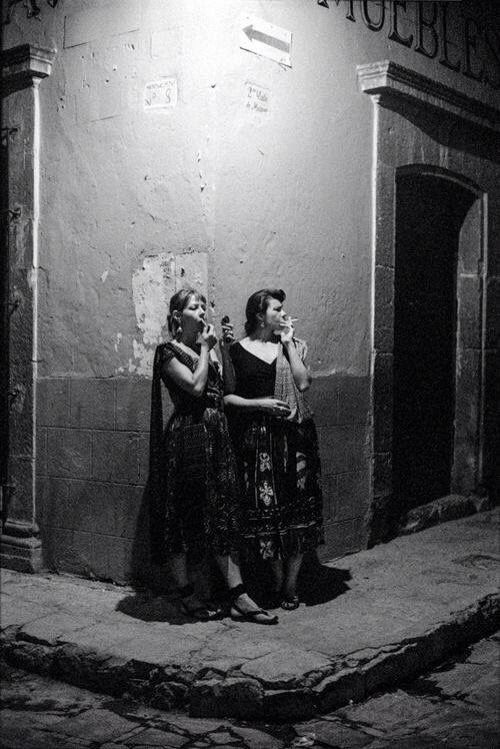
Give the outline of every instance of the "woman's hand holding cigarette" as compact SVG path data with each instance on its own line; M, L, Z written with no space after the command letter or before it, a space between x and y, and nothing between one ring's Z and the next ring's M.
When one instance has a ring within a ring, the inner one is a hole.
M281 342L284 344L291 342L293 338L294 332L294 328L293 323L299 319L286 316L281 324L282 329L280 332Z

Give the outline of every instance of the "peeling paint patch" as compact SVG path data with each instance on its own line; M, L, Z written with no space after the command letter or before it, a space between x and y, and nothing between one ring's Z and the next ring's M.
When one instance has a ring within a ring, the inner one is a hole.
M162 331L166 323L170 296L175 292L175 258L164 253L153 256L145 257L140 268L135 271L132 278L132 289L137 325L142 334L144 344L157 344L161 339Z
M147 376L151 376L155 346L167 337L166 325L170 298L181 287L192 286L207 295L208 285L208 260L206 252L190 251L175 256L167 253L144 257L140 266L132 275L132 292L137 326L142 335L142 340L133 339L133 356L129 358L126 367L129 373ZM114 351L117 351L122 339L122 333L117 333Z
M133 339L133 348L134 358L129 358L128 363L128 371L130 374L134 374L146 376L151 376L153 368L154 348L148 347L141 343Z

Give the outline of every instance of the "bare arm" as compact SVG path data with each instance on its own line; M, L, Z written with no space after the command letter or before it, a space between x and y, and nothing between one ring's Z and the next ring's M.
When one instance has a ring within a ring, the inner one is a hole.
M206 384L208 372L209 352L208 347L202 346L198 362L193 372L176 358L172 358L165 366L165 371L172 380L180 387L195 397L201 397L204 391Z
M290 414L290 408L287 403L273 397L253 398L246 398L233 394L229 394L224 397L224 404L231 407L240 408L246 411L263 411L272 415L285 417Z
M201 397L204 392L207 380L210 354L210 350L214 347L217 340L213 331L213 326L207 326L200 337L201 351L194 372L175 358L170 359L165 366L165 370L169 377L180 387L195 397Z
M312 377L309 369L303 361L293 340L294 331L293 326L290 322L285 329L281 333L281 340L283 345L286 350L295 384L300 392L304 392L309 388L312 381Z

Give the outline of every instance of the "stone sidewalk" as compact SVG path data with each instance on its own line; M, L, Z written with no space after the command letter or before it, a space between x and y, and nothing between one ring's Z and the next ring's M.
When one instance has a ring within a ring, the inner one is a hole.
M12 664L94 690L119 695L127 693L161 709L188 709L192 716L228 716L279 720L305 718L360 700L381 688L408 680L459 647L495 631L499 622L498 572L500 561L497 536L499 513L497 509L444 524L317 567L306 582L305 603L295 612L280 612L280 624L273 627L233 622L230 618L208 623L193 623L179 615L174 601L125 588L54 574L27 575L6 570L2 571L1 616L3 658Z

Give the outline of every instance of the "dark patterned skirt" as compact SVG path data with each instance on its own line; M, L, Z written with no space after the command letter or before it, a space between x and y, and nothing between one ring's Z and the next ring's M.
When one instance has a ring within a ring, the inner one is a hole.
M320 484L320 464L316 429L312 419L299 424L277 419L262 413L255 413L250 416L236 417L231 426L243 492L242 505L243 518L242 535L247 550L254 550L264 559L277 559L312 550L324 542L322 516L322 494Z
M225 414L217 408L205 408L200 414L188 413L174 413L165 428L161 455L162 477L154 522L153 534L156 538L156 558L163 562L170 554L188 553L192 559L201 559L208 551L219 556L237 552L240 544L240 518L235 460L229 435Z

